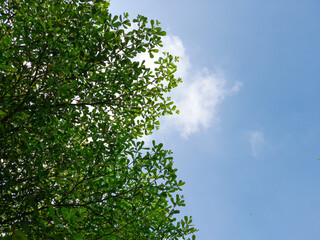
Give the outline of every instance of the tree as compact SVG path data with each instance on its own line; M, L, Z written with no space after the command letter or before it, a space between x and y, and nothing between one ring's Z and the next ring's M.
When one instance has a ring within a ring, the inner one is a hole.
M191 226L192 217L185 217L178 222L174 216L179 212L178 208L185 205L183 197L177 194L184 182L177 178L170 151L163 149L163 145L154 143L148 149L139 138L159 127L158 117L176 112L173 102L164 95L179 84L181 80L174 77L177 59L166 53L156 61L158 67L152 71L136 59L139 54L147 51L152 59L161 45L161 37L165 35L158 22L140 15L132 21L136 27L132 27L128 15L114 16L108 11L109 1L65 0L23 0L17 1L5 0L0 9L0 147L0 195L0 231L3 238L30 239L177 239L186 237L197 230Z

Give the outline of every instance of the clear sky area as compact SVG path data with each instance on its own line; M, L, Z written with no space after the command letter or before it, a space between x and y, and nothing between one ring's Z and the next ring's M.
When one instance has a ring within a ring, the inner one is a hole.
M320 123L320 0L272 0L268 1L240 0L111 0L110 11L115 14L128 12L131 19L138 14L160 21L162 28L168 33L164 40L164 50L180 56L179 70L177 74L184 82L171 94L181 112L179 115L162 119L160 129L152 137L158 142L163 142L165 147L172 150L179 177L186 182L183 191L187 205L181 213L185 215L192 215L195 226L201 230L196 234L199 240L320 240Z

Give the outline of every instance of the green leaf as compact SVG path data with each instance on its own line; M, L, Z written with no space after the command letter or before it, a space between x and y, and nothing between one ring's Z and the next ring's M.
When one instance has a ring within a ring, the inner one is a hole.
M41 26L45 29L43 30L46 30L46 27L44 22L40 21Z
M81 234L78 234L74 236L73 239L76 240L81 240L85 237Z
M117 28L121 26L123 24L120 22L116 22L112 25L116 28Z
M27 240L27 236L20 230L17 229L16 231L15 229L12 239L17 240Z
M166 32L164 31L162 31L157 34L161 36L166 36Z
M65 207L64 207L61 209L62 215L65 219L67 219L69 218L69 210Z

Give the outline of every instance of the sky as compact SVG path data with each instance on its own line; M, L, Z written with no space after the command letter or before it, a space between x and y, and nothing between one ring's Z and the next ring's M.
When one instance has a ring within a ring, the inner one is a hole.
M183 82L171 95L180 111L179 115L162 119L160 129L151 138L164 143L165 148L172 150L178 177L186 182L183 191L187 205L182 211L182 215L192 215L195 226L199 229L196 239L205 240L320 240L320 234L320 112L320 0L272 0L268 1L240 0L111 0L110 11L114 14L128 13L132 19L138 14L160 21L162 28L168 33L164 40L164 50L180 57L178 77L182 77Z

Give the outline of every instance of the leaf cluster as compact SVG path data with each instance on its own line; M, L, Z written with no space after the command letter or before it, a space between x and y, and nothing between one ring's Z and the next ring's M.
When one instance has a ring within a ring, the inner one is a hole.
M164 150L162 144L154 143L150 149L137 139L145 134L151 134L154 129L159 127L158 117L176 112L173 102L164 95L178 85L181 80L174 77L176 59L168 53L156 60L157 68L152 70L136 59L139 54L147 51L152 59L162 45L161 37L165 35L158 22L139 15L130 22L128 14L114 16L108 11L109 1L61 0L23 0L17 1L5 0L0 9L0 198L0 230L5 238L28 239L178 239L196 231L192 226L191 218L186 217L178 222L174 216L179 213L178 207L185 206L183 198L177 194L184 182L178 180L170 151Z

